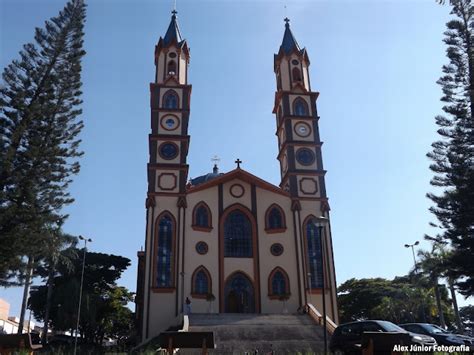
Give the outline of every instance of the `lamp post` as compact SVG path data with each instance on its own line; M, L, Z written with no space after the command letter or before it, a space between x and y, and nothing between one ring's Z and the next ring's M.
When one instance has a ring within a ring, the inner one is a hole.
M82 264L81 280L80 285L79 301L78 306L77 322L76 325L75 334L74 355L76 355L77 349L77 341L78 331L80 319L81 306L82 296L83 283L85 266L85 259L87 251L87 242L92 242L92 239L88 238L84 238L83 236L79 236L79 239L84 241L84 250Z
M325 238L322 232L325 225L328 223L328 219L322 216L317 218L317 224L319 236L321 243L321 260L320 264L321 270L322 292L322 296L323 318L324 342L324 354L327 354L327 324L326 307L325 272L325 267L324 269L325 261Z
M412 250L413 259L414 265L415 274L418 275L418 268L415 255L414 247L418 245L419 245L419 241L415 241L415 243L411 244L405 244L404 246L407 248L411 248ZM425 310L423 298L421 299L422 313L421 311L422 321L426 323L426 319Z
M411 244L407 244L403 245L407 248L410 248L411 246L413 257L414 265L416 274L418 274L418 270L415 256L414 247L415 246L419 245L419 241L414 242L416 243Z

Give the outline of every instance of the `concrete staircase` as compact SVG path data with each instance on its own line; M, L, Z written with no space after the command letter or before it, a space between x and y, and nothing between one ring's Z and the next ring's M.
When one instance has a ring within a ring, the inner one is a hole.
M318 325L307 315L285 314L190 314L189 319L189 331L214 331L216 349L210 350L208 354L258 354L265 354L273 352L275 354L306 354L323 353L323 329ZM178 354L201 354L200 350L182 349Z

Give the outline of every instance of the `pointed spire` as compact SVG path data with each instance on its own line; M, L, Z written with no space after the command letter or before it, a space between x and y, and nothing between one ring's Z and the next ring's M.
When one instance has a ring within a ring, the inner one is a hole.
M284 20L285 22L285 30L284 35L281 46L280 45L280 50L282 50L287 54L291 53L294 50L299 51L301 50L298 44L291 31L289 22L291 21L286 17Z
M168 46L171 42L176 41L177 45L178 44L183 40L180 32L177 20L177 15L176 17L177 11L173 10L170 24L163 40L165 46Z

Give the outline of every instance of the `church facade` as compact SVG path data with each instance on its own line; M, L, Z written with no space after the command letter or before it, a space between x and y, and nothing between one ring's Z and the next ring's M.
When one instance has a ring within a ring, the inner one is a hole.
M179 323L188 299L193 313L293 313L308 303L312 304L322 313L324 291L327 316L337 323L336 286L328 200L326 193L316 103L319 94L311 90L309 71L310 61L305 48L301 49L292 33L287 18L282 43L273 61L277 84L273 111L276 116L276 131L281 183L277 186L263 180L242 169L237 158L235 170L220 174L216 165L213 172L188 181L187 157L190 137L189 132L191 86L188 81L189 49L186 41L182 37L174 10L165 37L161 37L155 48L155 81L150 84L151 106L151 132L149 139L148 188L146 202L146 229L145 250L138 253L139 260L136 305L139 328L143 341Z

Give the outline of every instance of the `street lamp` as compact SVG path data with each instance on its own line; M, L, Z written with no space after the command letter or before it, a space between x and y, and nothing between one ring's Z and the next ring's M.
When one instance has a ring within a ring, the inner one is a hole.
M418 275L418 272L416 260L415 256L414 247L415 246L419 245L419 241L414 242L416 243L411 244L407 244L403 245L407 248L410 248L411 246L412 250L413 258L415 270Z
M75 336L74 355L76 355L77 349L77 340L78 332L80 317L81 308L82 294L83 284L85 265L85 260L87 249L87 242L92 242L92 239L88 238L84 238L83 236L79 236L79 239L84 241L84 249L82 265L82 269L80 287L79 302L78 307L77 324L76 322Z
M322 216L317 218L317 222L316 225L318 228L319 237L321 242L321 261L320 265L321 269L322 292L322 296L323 318L324 342L324 354L327 354L327 324L326 307L325 272L324 266L325 264L325 249L326 251L325 242L325 235L322 234L323 229L328 222L328 218Z

